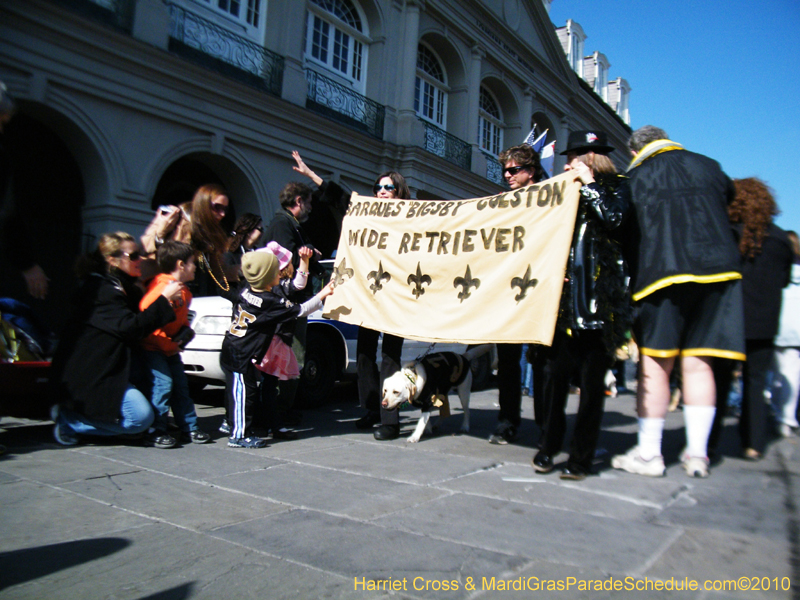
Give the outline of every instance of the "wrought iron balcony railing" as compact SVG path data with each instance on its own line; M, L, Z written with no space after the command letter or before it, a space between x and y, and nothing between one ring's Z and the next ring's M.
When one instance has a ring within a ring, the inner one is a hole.
M164 0L170 11L170 33L169 50L193 61L213 69L223 74L280 96L282 85L284 65L283 57L247 39L237 35L210 21L194 14L177 5Z
M448 133L444 130L420 118L425 127L425 140L423 146L424 149L443 158L452 163L466 170L471 170L471 160L472 152L470 144Z
M114 27L130 34L132 29L134 4L134 0L50 0L55 4L61 5L86 17Z
M504 177L501 163L493 156L485 152L483 152L487 162L487 167L486 178L490 181L506 188L508 187Z
M383 139L385 112L386 107L313 70L307 69L306 74L308 85L306 107L329 118L364 132L378 139Z

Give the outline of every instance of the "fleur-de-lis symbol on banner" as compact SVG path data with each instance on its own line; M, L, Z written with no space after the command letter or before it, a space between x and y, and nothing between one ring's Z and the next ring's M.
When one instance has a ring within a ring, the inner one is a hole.
M383 270L382 263L383 262L379 262L379 266L377 271L373 271L368 274L367 279L374 279L374 284L370 284L370 288L373 292L373 296L378 291L383 289L382 282L391 280L391 275Z
M531 268L529 264L523 277L514 277L511 281L511 288L518 287L520 288L520 293L515 296L515 300L519 302L526 297L527 291L530 288L534 288L538 283L538 279L531 279Z
M457 294L461 302L471 296L470 289L473 286L476 290L480 285L480 280L472 277L470 268L468 264L464 277L458 277L454 279L454 287L462 286L462 291Z
M416 273L408 276L407 283L410 284L414 283L416 285L412 290L412 294L418 299L425 291L422 286L424 283L429 285L433 282L430 276L421 272L420 262L418 262Z
M347 268L346 263L346 258L344 258L340 264L335 268L332 274L332 278L334 282L334 286L342 285L345 281L345 278L352 278L354 273L353 269Z

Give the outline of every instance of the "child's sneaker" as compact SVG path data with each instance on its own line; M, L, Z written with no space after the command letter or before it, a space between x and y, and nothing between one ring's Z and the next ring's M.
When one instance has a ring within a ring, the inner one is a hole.
M228 445L229 447L240 448L263 448L268 445L264 439L257 437L236 438L229 438Z
M635 446L625 454L613 456L611 462L612 467L633 473L653 477L661 477L665 475L665 465L663 460L663 456L656 456L649 460L645 460L641 457L638 446Z
M147 447L151 447L163 449L169 449L175 447L177 444L177 440L162 430L157 430L153 429L144 434L143 441L143 445Z
M73 446L79 443L77 436L72 432L68 426L59 424L58 420L59 416L59 405L56 404L51 407L50 415L55 424L53 431L54 439L60 444L66 446Z
M182 432L181 437L182 441L191 443L202 444L210 442L211 436L207 433L199 429L195 429L188 432Z

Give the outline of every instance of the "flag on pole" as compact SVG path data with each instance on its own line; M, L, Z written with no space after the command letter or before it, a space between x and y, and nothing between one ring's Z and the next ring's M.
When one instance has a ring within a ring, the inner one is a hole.
M549 129L546 130L537 138L535 134L536 128L534 127L528 135L523 143L528 145L532 147L535 152L540 153L545 143L547 134Z
M554 141L544 146L540 154L540 158L541 164L546 173L548 178L553 177L554 159L554 148L556 141Z

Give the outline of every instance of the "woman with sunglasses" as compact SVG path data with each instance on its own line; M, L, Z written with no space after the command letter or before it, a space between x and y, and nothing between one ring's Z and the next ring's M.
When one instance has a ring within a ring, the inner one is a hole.
M391 440L399 437L399 410L384 410L381 405L382 381L400 369L403 338L384 333L381 353L382 357L380 371L377 366L377 349L380 332L362 327L358 330L357 351L358 394L361 407L367 410L366 414L355 423L358 429L369 429L378 423L382 424L373 432L376 440ZM389 171L378 176L373 187L373 195L380 199L410 199L410 191L403 176L397 172Z
M191 286L192 296L199 297L212 295L230 290L228 277L236 278L236 271L225 267L223 255L228 249L228 235L222 223L229 210L229 199L224 188L217 184L206 184L197 189L191 202L186 202L178 206L163 206L159 208L155 217L141 238L141 243L148 259L155 259L155 249L167 239L191 244L197 253L197 275ZM143 280L150 278L157 273L147 260L143 268Z
M143 312L138 309L143 293L136 283L141 274L141 257L134 237L124 232L101 235L96 251L80 259L77 270L82 281L74 299L72 312L53 359L50 379L55 405L51 414L55 422L54 435L57 442L63 445L76 445L79 435L112 436L122 434L137 434L146 430L153 421L154 413L149 401L131 382L136 353L140 352L139 344L146 336L175 319L175 313L170 303L180 298L183 284L173 281L165 287L160 297Z

